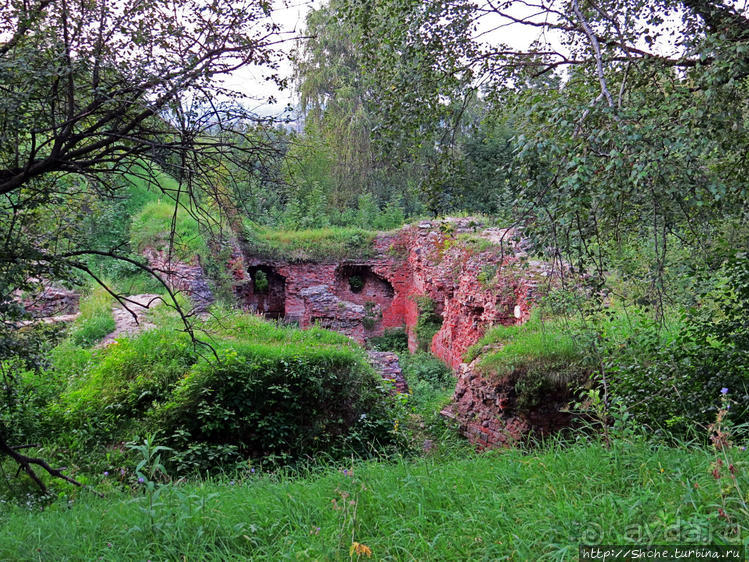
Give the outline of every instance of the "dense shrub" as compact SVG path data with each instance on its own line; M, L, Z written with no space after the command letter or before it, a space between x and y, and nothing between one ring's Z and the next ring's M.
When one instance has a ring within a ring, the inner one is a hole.
M64 387L64 379L56 373L35 368L19 358L0 360L0 390L2 398L0 400L0 428L5 430L4 438L13 444L37 441L44 436L49 425L43 422L47 405L56 398Z
M429 353L423 352L418 352L412 355L401 354L400 363L410 391L409 404L417 412L427 417L438 412L451 395L455 385L455 380L450 369L441 361Z
M85 431L87 438L77 444L125 441L144 431L158 432L175 450L172 460L179 471L214 469L240 459L274 456L287 462L318 453L334 455L371 452L389 444L393 425L388 395L357 345L343 335L318 329L300 330L273 324L254 316L226 310L200 326L212 332L211 348L195 346L187 335L166 327L123 339L92 355L72 345L56 350L57 367L70 381L59 402L50 406L49 415L71 433ZM167 327L169 318L159 318L158 323ZM171 314L164 308L155 317Z
M382 351L392 351L398 353L408 353L408 336L406 332L402 327L386 329L382 335L369 338L367 343L371 349Z
M737 423L749 422L749 262L745 254L739 254L726 264L716 288L702 296L700 307L688 310L675 330L670 332L655 323L643 324L624 341L608 347L610 366L612 392L623 401L639 422L677 434L683 434L700 426L705 427L714 420L720 400L721 390L725 388L733 401L732 418Z
M203 452L215 454L217 448L229 446L243 458L278 455L296 459L322 451L330 453L335 449L345 448L352 430L369 418L368 426L385 412L376 409L383 395L376 376L359 353L351 349L318 347L290 343L283 346L243 342L229 345L220 350L218 361L201 361L179 383L171 399L154 413L152 422L179 446L198 444L216 446L212 449L203 448ZM192 459L199 469L205 459ZM379 437L373 434L366 437L375 440Z
M454 386L455 381L451 370L440 360L429 353L422 352L418 352L412 355L402 354L400 360L401 366L407 377L411 377L415 380L424 381L435 387L442 388L449 386Z
M418 311L418 317L415 329L418 345L418 349L422 351L429 351L433 337L440 330L442 323L442 316L437 312L435 303L429 296L416 296L414 299L416 303Z
M95 429L95 433L111 439L124 438L132 421L140 418L157 402L163 402L169 397L178 379L186 374L198 357L188 336L183 333L163 329L147 331L134 338L124 338L93 355L89 355L89 362L81 372L68 372L69 384L59 403L51 406L51 413L69 427L74 428L86 426ZM82 352L72 346L65 350L57 350L56 363L58 370L64 369L65 363L80 366Z

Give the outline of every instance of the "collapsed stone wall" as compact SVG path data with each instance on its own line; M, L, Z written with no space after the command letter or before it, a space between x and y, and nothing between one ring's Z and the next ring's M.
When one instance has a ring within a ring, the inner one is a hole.
M27 295L18 290L13 296L33 318L49 318L63 315L68 316L76 314L79 308L80 294L73 290L62 287L46 282L46 283L39 281L40 289Z
M442 415L457 422L459 431L480 449L495 447L512 446L522 441L530 434L542 436L555 432L570 425L572 416L564 410L572 397L566 387L558 387L544 397L542 402L528 409L523 409L519 407L515 384L512 376L506 376L499 380L482 376L474 364L462 364L457 371L457 382L452 403L443 409Z
M195 312L205 312L215 300L214 295L207 280L202 266L197 256L190 262L185 262L178 260L162 250L147 247L143 252L148 261L150 267L163 278L173 291L185 294L191 299Z

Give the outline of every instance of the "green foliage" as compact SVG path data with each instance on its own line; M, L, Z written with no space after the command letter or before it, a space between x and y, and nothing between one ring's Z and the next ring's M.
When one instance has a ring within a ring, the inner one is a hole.
M155 444L155 437L152 433L145 437L141 443L135 442L127 443L127 447L138 454L140 459L135 469L135 473L139 483L144 486L147 499L147 506L142 510L147 514L151 534L156 530L156 520L159 514L157 510L164 505L158 502L160 494L167 488L160 483L159 479L169 478L161 459L161 454L173 450L169 448Z
M290 343L281 346L253 343L237 343L218 351L219 362L200 362L178 385L169 401L155 413L156 424L172 439L212 445L235 445L239 454L245 457L280 455L290 459L346 446L349 430L363 419L376 417L380 393L375 375L354 349L315 347ZM372 440L387 436L367 435Z
M745 399L749 394L747 322L749 310L749 261L744 253L739 253L725 264L721 283L702 296L700 306L688 310L678 324L667 332L653 322L643 323L622 342L607 342L612 393L621 398L639 423L677 435L691 434L695 427L706 426L715 416L717 399L722 388L728 388L731 397L738 399L731 414L737 423L749 422L749 411Z
M97 286L87 295L80 300L80 315L73 324L70 336L72 344L76 346L88 347L97 343L116 328L112 310L114 299L103 287Z
M396 327L398 328L389 328L385 330L382 336L378 336L370 337L367 341L368 346L375 350L384 351L392 351L401 354L408 353L408 336L404 328Z
M96 357L90 357L86 370L70 379L67 388L60 398L59 404L52 405L50 413L71 428L92 427L96 433L90 437L126 438L132 422L139 419L155 405L167 400L178 380L186 374L198 358L188 336L169 329L148 330L133 338L122 338L98 353ZM66 362L62 365L54 365L60 369L77 361L69 357L73 349L63 353L58 353L58 359Z
M65 385L65 378L55 373L51 373L29 365L19 358L0 360L0 390L3 394L3 400L0 400L0 428L4 428L4 439L32 441L47 437L47 431L51 428L44 424L46 406L57 398Z
M315 260L320 261L365 258L372 254L375 232L349 227L333 227L309 230L276 230L246 222L245 233L248 243L256 255L269 259L284 259L295 261Z
M348 280L350 290L354 293L360 293L364 286L364 282L360 275L351 275Z
M259 270L255 272L253 277L254 291L258 293L267 293L269 287L269 283L267 275L263 270Z
M390 445L392 424L386 392L356 345L346 336L320 329L301 330L276 325L251 315L217 309L215 316L200 326L212 335L212 350L195 348L186 334L174 331L169 322L178 322L175 313L164 310L152 318L164 327L122 339L92 356L77 348L57 349L55 374L70 377L58 403L50 404L48 416L69 432L85 432L76 447L83 448L113 440L125 440L145 428L159 432L175 450L170 460L179 471L210 470L244 458L276 456L288 463L313 453L338 454L369 454Z
M439 330L442 324L442 316L436 312L436 306L434 302L429 296L414 296L418 311L418 317L416 325L414 329L417 338L418 348L422 351L429 351L433 337Z
M381 319L382 316L381 311L374 302L370 301L366 301L364 305L365 314L362 320L362 324L365 329L370 331L374 329L376 325Z
M440 360L429 353L423 352L418 352L412 355L402 355L400 363L406 376L416 381L423 381L435 388L444 389L451 386L454 386L455 380L451 370Z
M498 266L494 264L485 264L482 268L478 275L477 274L477 279L483 288L490 288L494 286L498 270L499 270Z
M461 234L457 236L457 240L460 244L476 253L480 253L492 250L498 250L498 245L483 237L470 234ZM495 268L494 271L496 274L496 266L492 265L485 266L486 271L483 270L479 275L488 281L493 276L488 268Z

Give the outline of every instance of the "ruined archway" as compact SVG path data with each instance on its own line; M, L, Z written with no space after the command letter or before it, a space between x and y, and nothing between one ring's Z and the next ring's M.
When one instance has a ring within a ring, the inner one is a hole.
M369 265L355 264L342 264L337 267L335 272L336 294L341 299L363 305L369 302L377 304L382 308L389 306L394 296L394 289L388 280L375 273Z
M257 312L264 315L268 318L281 318L285 317L286 297L286 279L272 267L263 265L248 267L248 272L250 279L244 288L241 297L243 307Z

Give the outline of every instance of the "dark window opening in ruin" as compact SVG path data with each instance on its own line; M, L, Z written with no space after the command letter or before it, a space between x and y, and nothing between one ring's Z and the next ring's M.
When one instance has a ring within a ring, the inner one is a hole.
M349 282L349 287L352 293L360 293L364 286L364 280L358 275L351 275L348 280Z
M257 270L253 276L252 274L254 292L260 294L267 294L269 289L269 283L267 274L262 270Z
M336 270L336 293L339 298L363 305L368 302L376 303L383 307L388 306L394 295L394 290L389 281L373 272L370 266L364 265L345 264L339 266Z
M243 295L244 305L248 308L273 319L284 318L286 301L286 279L270 266L260 266L248 267L248 272L252 280L248 291Z

